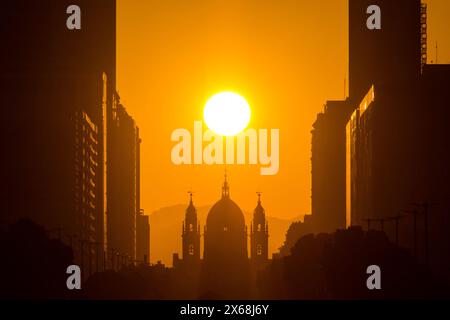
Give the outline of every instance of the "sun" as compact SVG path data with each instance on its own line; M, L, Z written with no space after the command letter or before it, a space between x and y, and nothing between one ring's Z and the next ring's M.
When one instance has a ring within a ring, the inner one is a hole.
M250 106L244 98L238 94L231 92L221 92L211 97L207 102L204 109L204 119L208 128L217 134L224 136L233 136L244 130L247 126L250 120L251 113Z

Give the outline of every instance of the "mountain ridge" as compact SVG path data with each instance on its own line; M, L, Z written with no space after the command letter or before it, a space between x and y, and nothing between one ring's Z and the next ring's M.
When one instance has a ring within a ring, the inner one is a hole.
M149 214L150 228L150 261L153 263L160 261L168 266L172 266L172 261L173 253L178 253L180 257L182 256L181 247L181 241L182 225L187 204L177 204L158 209ZM286 219L265 215L269 225L269 258L273 253L278 252L278 248L283 244L286 232L292 222L302 220L303 214L291 219ZM202 237L207 215L212 205L196 206ZM250 225L253 212L243 211L248 231L250 231ZM201 254L203 251L203 239L201 239Z

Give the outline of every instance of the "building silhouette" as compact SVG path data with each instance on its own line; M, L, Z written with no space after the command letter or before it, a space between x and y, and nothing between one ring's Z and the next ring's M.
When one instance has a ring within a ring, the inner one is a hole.
M39 1L19 0L1 2L0 7L0 35L4 42L0 55L0 92L5 106L4 117L10 120L1 128L2 150L9 150L11 156L2 158L2 168L3 186L1 196L2 223L11 223L21 218L28 218L43 226L51 233L71 246L75 255L75 262L83 266L86 276L93 271L111 267L111 245L107 241L116 241L111 232L119 232L121 237L127 238L127 244L118 244L115 250L134 259L136 250L136 216L139 212L136 195L139 191L137 174L136 140L137 136L135 126L117 100L116 79L116 0L76 1L81 10L81 30L69 30L65 24L69 15L65 12L72 2L47 0ZM114 230L115 218L127 216L127 223ZM121 172L133 178L121 179ZM117 122L113 114L120 115L121 123ZM120 201L111 197L120 193Z
M189 192L190 197L188 207L186 208L184 221L182 223L181 233L182 243L182 257L180 258L178 253L173 253L173 265L175 272L178 276L176 281L180 287L179 294L184 297L195 299L199 297L200 274L201 266L200 240L201 236L200 231L200 223L198 219L196 206L194 206L193 197L193 193Z
M137 202L138 198L137 173L139 161L137 157L140 139L138 135L139 132L134 120L127 112L125 108L120 102L120 98L116 91L112 104L111 122L109 123L108 136L109 143L108 146L108 182L107 186L108 190L107 196L108 206L107 210L108 214L108 248L112 251L119 252L123 255L132 260L136 260L136 218L139 213L139 206Z
M82 30L71 31L66 28L66 8L71 4L67 1L32 1L21 0L13 2L2 2L0 9L1 20L0 33L5 42L1 55L1 92L5 103L9 106L5 111L5 116L12 120L2 128L3 148L8 149L15 156L3 159L5 189L1 200L6 222L11 222L21 217L28 217L50 230L60 229L72 244L76 244L75 255L79 264L83 259L80 255L89 252L87 242L91 242L95 233L95 242L102 242L105 249L106 230L104 226L106 216L103 161L105 152L103 131L110 93L115 86L115 47L116 43L115 18L115 1L79 1L83 11ZM95 178L88 182L93 185L89 198L82 189L87 187L87 177L76 177L77 173L82 174L79 152L86 148L79 139L88 138L76 131L83 128L81 114L97 127L96 148L91 154L98 153L96 164L85 161L85 167ZM89 215L91 222L84 219Z
M102 230L102 217L97 214L98 203L95 197L101 195L101 182L97 178L101 173L99 169L101 160L99 157L99 134L98 128L84 111L80 111L75 114L75 188L74 192L75 204L74 210L77 212L74 216L74 220L75 228L81 238L91 242L95 242L99 240L96 233L97 230Z
M402 87L407 90L410 82L417 81L420 75L422 57L421 36L422 38L420 17L421 13L421 0L400 0L396 1L382 0L348 0L349 20L349 97L355 109L373 84L378 85L393 85L398 88ZM366 12L368 7L376 4L381 9L381 29L369 30L366 23L369 16Z
M140 131L138 127L136 127L136 194L136 208L137 212L136 219L136 261L146 264L150 263L150 231L149 216L144 214L144 209L141 208L140 185L140 164L141 146L142 140L140 137Z
M447 219L449 186L446 182L450 178L447 166L450 156L447 124L449 117L449 93L445 88L450 82L450 68L445 65L426 65L426 50L427 27L426 20L427 7L418 0L404 1L379 1L349 0L349 7L349 52L350 92L347 100L335 103L336 108L330 110L328 102L323 113L319 114L312 131L312 218L315 232L330 232L340 228L359 226L383 231L396 243L411 250L422 262L426 263L441 276L449 277L444 271L450 267L449 238L450 225ZM382 12L382 30L369 30L366 26L366 7L377 4Z
M261 194L262 193L258 192L258 200L257 207L254 209L253 218L251 225L250 237L251 249L251 255L250 255L253 266L256 269L263 269L267 265L268 259L268 242L269 232L268 223L265 215L265 211L261 203Z
M183 276L180 280L186 287L195 288L195 297L214 299L215 298L249 298L253 294L252 290L257 272L268 264L268 225L262 205L259 192L258 203L254 211L250 237L250 258L249 258L247 246L248 241L247 228L245 224L244 214L237 204L230 198L230 190L226 174L222 187L221 198L212 206L208 214L203 236L204 240L203 258L201 258L200 241L200 223L197 217L197 212L192 200L192 193L190 193L190 201L186 211L182 227L182 259L176 252L173 256L173 265L176 271Z
M200 224L197 218L197 213L196 209L193 204L192 197L192 193L190 193L190 202L188 207L186 211L185 219L183 223L182 238L183 262L194 267L200 262Z
M239 295L244 297L249 293L250 273L247 246L247 230L243 213L239 207L230 197L230 191L226 175L222 188L222 192L220 200L213 205L208 214L206 224L204 231L204 249L201 279L201 289L205 292L210 292L217 293L224 297L234 296Z
M345 126L347 118L352 112L352 104L348 101L327 101L323 113L318 114L317 119L313 125L311 146L312 150L311 162L312 184L312 212L313 218L311 222L313 229L322 232L332 232L337 229L345 227Z
M352 114L357 108L373 84L388 87L395 87L398 92L407 92L417 85L420 77L422 58L422 52L421 38L426 36L421 27L421 4L419 0L386 1L349 0L349 97L343 101L328 101L325 105L324 112L318 115L312 131L312 213L314 217L314 228L318 231L332 232L336 229L345 227L346 197L346 126ZM368 30L366 23L368 17L367 8L372 5L378 5L381 10L381 30Z
M136 261L141 262L148 264L150 260L150 252L149 243L150 231L149 216L144 214L143 210L139 213L141 214L137 215L136 226Z

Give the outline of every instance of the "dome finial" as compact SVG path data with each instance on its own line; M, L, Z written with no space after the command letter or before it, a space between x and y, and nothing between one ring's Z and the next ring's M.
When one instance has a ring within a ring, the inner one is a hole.
M226 168L225 166L224 182L222 188L222 197L229 197L229 186L227 180L227 173Z
M191 191L188 191L188 193L190 197L190 205L193 205L193 191L189 190Z
M258 197L258 204L261 204L261 198L262 192L258 192L260 191L256 192L256 193Z

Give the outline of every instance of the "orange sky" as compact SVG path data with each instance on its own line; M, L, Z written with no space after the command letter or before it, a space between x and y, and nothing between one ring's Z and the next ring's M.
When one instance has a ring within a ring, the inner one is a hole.
M161 207L188 202L188 189L195 191L195 202L199 205L211 204L219 198L224 166L174 166L170 157L172 145L170 138L173 129L184 128L193 131L193 120L202 120L202 112L206 100L215 93L226 90L238 92L246 98L252 109L251 128L280 128L280 170L276 176L260 176L260 166L228 166L232 197L243 210L252 210L256 204L256 191L264 191L263 203L269 215L284 218L289 218L310 212L310 130L317 113L321 111L325 100L342 99L344 95L344 79L347 75L348 60L347 17L347 0L325 0L317 1L295 0L158 0L118 0L117 83L122 102L140 126L143 141L141 160L141 206L149 213ZM439 41L439 63L450 63L450 26L446 15L450 13L450 0L429 0L429 61L435 57L435 42Z

